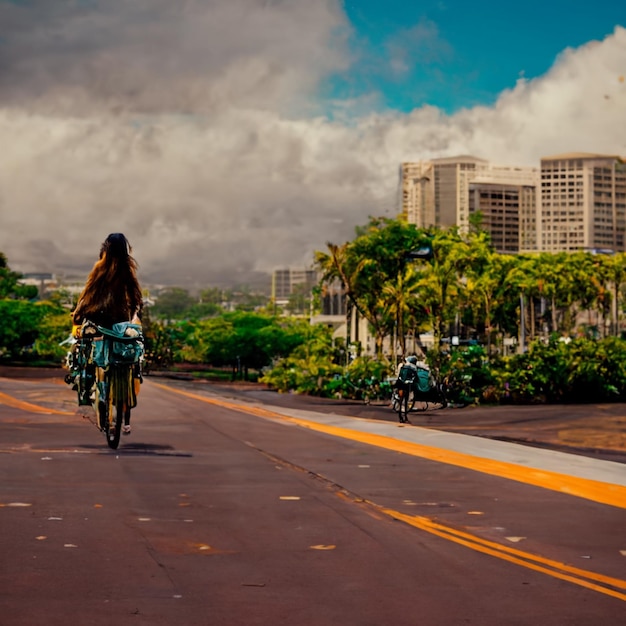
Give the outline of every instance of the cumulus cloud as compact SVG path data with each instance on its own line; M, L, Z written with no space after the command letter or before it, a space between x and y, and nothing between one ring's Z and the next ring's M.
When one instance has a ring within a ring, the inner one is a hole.
M244 282L277 266L310 264L313 250L325 248L325 241L345 242L370 215L395 215L398 210L398 168L402 161L467 153L507 164L538 164L539 157L570 150L626 154L624 127L626 30L619 27L606 40L563 52L547 75L531 81L521 80L490 107L475 107L448 116L431 106L409 112L364 113L364 103L335 103L343 115L326 116L328 105L317 96L321 83L330 75L348 70L353 60L349 45L350 26L337 0L114 0L85 2L34 0L24 3L0 1L0 247L13 267L22 271L88 272L106 234L121 230L130 238L144 281L201 286Z

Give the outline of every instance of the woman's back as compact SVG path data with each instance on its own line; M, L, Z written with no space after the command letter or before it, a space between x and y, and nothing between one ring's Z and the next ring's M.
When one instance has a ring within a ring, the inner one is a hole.
M130 253L131 249L125 236L120 233L112 233L101 246L100 257L91 271L73 314L73 323L78 325L87 320L103 326L110 327L115 323L139 318L143 304L141 290L136 275L137 264Z

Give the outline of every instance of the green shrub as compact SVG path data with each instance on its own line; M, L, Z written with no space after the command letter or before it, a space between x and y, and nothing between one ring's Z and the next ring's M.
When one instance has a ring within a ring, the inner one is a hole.
M503 401L520 402L579 403L621 401L626 398L626 341L612 337L598 341L586 338L578 338L570 341L553 336L547 342L537 341L533 342L526 353L503 359L501 368L496 373L500 395Z
M279 360L274 367L264 374L258 381L267 384L274 389L282 393L289 392L312 395L323 396L331 395L328 385L335 375L341 373L341 368L333 363L328 357L318 355L300 356L296 355Z
M326 396L358 400L363 400L370 395L374 383L381 383L389 377L391 372L391 365L386 361L380 361L370 356L363 356L355 358L342 373L336 373L332 379L326 382L324 388Z
M470 346L466 348L456 348L447 353L439 354L436 358L430 354L428 359L432 369L439 374L435 376L446 384L448 400L453 404L475 404L480 402L484 397L485 392L493 387L494 379L489 363L486 357L486 350L481 346Z

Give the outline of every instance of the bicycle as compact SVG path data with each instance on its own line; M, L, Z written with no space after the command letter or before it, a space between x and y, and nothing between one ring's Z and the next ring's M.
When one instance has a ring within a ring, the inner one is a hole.
M392 399L392 407L394 411L398 413L400 423L409 423L408 414L413 410L415 403L415 394L413 386L411 382L398 381Z
M96 415L96 425L105 435L108 446L112 449L118 449L123 425L129 421L131 409L137 406L137 383L142 383L141 364L144 352L142 326L126 322L116 324L110 329L86 321L82 326L75 345L67 357L67 365L71 372L64 379L78 392L78 405L92 405Z
M392 402L392 409L398 413L400 423L409 423L408 414L415 410L441 409L448 406L445 383L437 382L429 370L421 367L413 367L402 365L395 386Z

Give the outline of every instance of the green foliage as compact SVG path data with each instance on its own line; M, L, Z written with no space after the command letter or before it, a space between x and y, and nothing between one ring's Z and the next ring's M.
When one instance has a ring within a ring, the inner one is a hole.
M260 380L279 392L290 392L321 396L328 395L327 390L328 381L341 373L342 368L334 363L328 355L312 354L303 357L300 351L299 353L281 360L269 371L265 373Z
M215 317L223 312L221 305L210 302L199 302L193 304L185 313L186 318L190 320L197 320Z
M536 402L557 402L562 401L568 387L567 356L567 346L554 335L549 342L536 341L529 346L529 350L525 353L514 356L504 360L504 376L502 377L511 397L517 401Z
M42 321L50 310L49 306L22 300L0 299L0 358L7 359L23 359L33 352L35 342L42 332Z
M192 296L187 289L176 287L169 287L161 292L152 306L152 318L164 320L200 320L215 317L223 313L226 302L237 311L245 311L250 312L258 310L268 302L267 296L251 292L249 288L244 286L235 290L224 291L218 288L208 288L201 291L198 297Z
M248 286L244 285L232 290L225 291L225 301L226 301L233 305L236 311L245 311L250 312L257 311L267 306L269 302L268 296L264 294L252 291Z
M38 294L38 288L32 285L21 285L18 280L23 276L19 273L13 271L9 268L6 256L0 251L0 299L8 298L17 299L31 300L36 298Z
M273 315L261 308L268 299L244 287L226 292L217 288L204 289L197 299L177 286L164 291L154 306L144 311L144 328L149 365L166 367L178 361L230 368L242 377L250 370L266 370L265 379L278 389L326 395L345 382L385 379L388 365L383 354L384 338L396 337L403 355L407 337L432 330L436 348L428 354L436 371L451 384L453 401L598 402L626 399L626 342L606 335L619 333L626 284L626 253L607 256L578 253L498 255L477 220L465 234L456 229L419 229L402 219L373 218L357 231L354 240L341 245L329 244L327 253L316 253L316 261L326 280L338 279L346 287L349 313L355 309L367 321L375 338L376 358L359 357L344 370L336 365L344 362L328 328L310 325L307 321ZM29 302L37 288L19 285L20 274L9 269L6 257L0 252L0 359L42 358L57 359L66 348L58 345L70 333L66 307L72 296L59 291L46 303ZM461 337L478 337L487 347L439 351L438 341L461 323ZM525 353L501 358L507 336L521 336L522 324L528 349ZM308 293L295 291L288 307L295 314L310 311ZM433 248L432 258L424 260L409 259L407 253L427 243ZM596 339L559 340L574 334L592 336ZM227 301L236 312L226 313L222 308Z
M405 272L409 264L407 253L420 247L429 241L427 234L403 220L394 220L386 218L372 218L366 226L357 230L357 238L342 245L328 244L328 253L316 252L316 263L323 273L323 281L339 280L344 285L349 303L369 322L375 337L377 358L382 358L382 346L384 337L391 333L405 305L395 300L402 295L400 290L384 291L389 284L394 284Z
M354 380L361 380L374 378L380 381L385 379L393 374L391 366L387 361L381 361L369 356L362 356L353 360L347 368L346 372L349 377Z
M444 354L429 353L428 358L433 371L438 372L437 378L446 383L448 400L453 404L477 404L484 396L484 392L492 387L494 383L494 378L487 357L486 350L481 346L470 346L466 348L456 348Z
M21 274L10 270L5 255L0 252L0 360L30 360L43 359L61 361L67 349L58 344L69 336L71 327L68 311L62 307L58 299L42 302L35 302L38 292L37 287L18 284Z
M145 345L145 358L146 370L168 368L174 363L175 342L174 327L164 325L151 321L144 313L143 326Z
M189 362L192 363L203 363L203 347L198 337L197 331L198 327L201 322L194 322L186 320L182 320L168 323L162 331L161 339L171 348L171 361L175 363Z
M364 400L369 397L375 388L392 375L391 367L388 362L379 361L369 356L363 356L355 358L341 375L337 374L324 385L324 395L359 400Z
M504 360L502 369L497 372L499 394L502 401L525 402L577 403L619 401L626 399L626 341L612 337L597 341L584 338L566 341L553 334L548 342L534 341L527 352Z
M216 287L211 287L201 291L199 298L200 303L204 303L209 304L221 306L225 299L225 294L220 288Z
M271 368L267 369L260 380L280 392L292 392L324 396L329 394L327 386L329 380L342 373L342 368L336 362L337 350L333 342L331 329L320 325L312 326L305 322L296 321L295 325L305 330L305 334L300 336L301 342L291 350L282 358L276 360Z
M44 308L44 313L39 326L37 337L33 345L33 353L42 359L58 363L62 363L68 350L68 346L61 343L69 338L71 330L71 318L68 310L53 302L46 302L39 305Z
M274 360L289 355L298 346L307 343L310 350L315 350L316 343L327 330L321 327L311 327L308 321L251 312L238 311L224 314L216 318L201 321L187 327L183 343L188 350L191 345L202 362L218 367L231 366L245 377L249 369L259 370L271 364Z
M192 297L186 289L175 287L171 287L160 293L155 303L151 308L151 313L153 317L163 319L179 319L185 316L188 310L196 303L196 299Z

